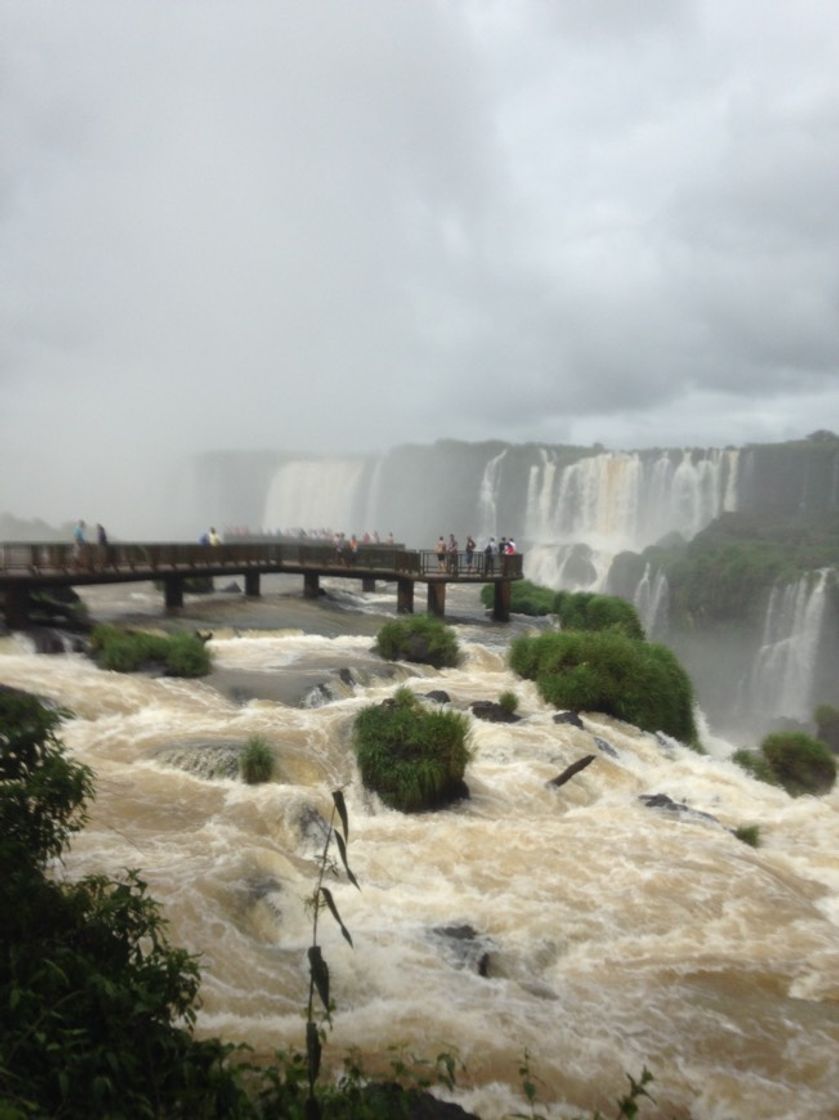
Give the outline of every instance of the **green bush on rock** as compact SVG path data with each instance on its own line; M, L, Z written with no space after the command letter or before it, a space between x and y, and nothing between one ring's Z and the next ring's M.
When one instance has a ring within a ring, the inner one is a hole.
M108 625L95 626L91 634L90 645L94 659L101 668L119 672L133 672L146 668L162 667L167 676L196 677L206 675L210 670L211 665L210 656L205 644L196 634L180 633L170 636L128 630Z
M514 613L532 616L543 616L555 613L555 605L556 591L534 583L528 580L517 580L510 583L510 610ZM488 584L481 588L481 602L488 609L492 608L494 603L494 585Z
M389 660L401 660L432 665L436 668L453 667L459 663L460 653L457 639L453 630L438 619L430 615L418 615L408 618L391 620L382 627L377 636L375 650L383 657Z
M610 630L625 634L628 638L641 639L646 637L634 606L625 600L615 596L595 594L596 593L560 591L556 593L554 610L559 616L563 630L601 631Z
M767 736L763 741L760 748L778 782L792 795L827 793L833 786L836 779L836 761L825 744L805 734L797 732L779 732Z
M695 748L698 744L693 709L693 691L689 677L671 651L660 645L634 640L616 631L563 631L532 637L519 637L512 642L509 658L511 668L522 677L534 680L544 700L558 708L602 712L649 731L662 731Z
M269 781L273 774L274 768L274 756L267 742L260 736L254 735L247 742L239 759L239 768L242 779L248 784L259 784Z
M364 786L378 794L386 805L404 812L414 812L438 807L465 795L463 777L470 753L467 743L469 720L460 712L426 709L410 690L403 688L381 704L366 707L357 716L353 731L353 741Z

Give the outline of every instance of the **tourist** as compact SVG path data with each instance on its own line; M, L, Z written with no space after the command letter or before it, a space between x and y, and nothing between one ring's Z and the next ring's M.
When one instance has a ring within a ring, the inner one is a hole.
M97 546L99 567L103 569L107 566L109 557L108 550L108 540L106 532L102 524L98 522L96 527L97 537Z
M73 530L73 545L74 543L73 557L75 565L79 568L83 567L87 557L86 524L84 520L79 519Z
M439 569L444 571L446 564L446 545L444 537L441 534L438 538L436 546L436 553Z
M484 550L485 574L489 575L492 574L494 565L494 556L496 549L495 537L491 535Z
M458 543L453 533L450 533L447 546L448 560L448 570L450 574L457 575L458 567Z
M469 533L467 536L465 551L466 555L465 556L467 568L470 572L472 571L474 559L474 553L476 545L475 541Z
M209 531L208 540L209 546L216 547L221 544L221 539L215 528L211 527Z

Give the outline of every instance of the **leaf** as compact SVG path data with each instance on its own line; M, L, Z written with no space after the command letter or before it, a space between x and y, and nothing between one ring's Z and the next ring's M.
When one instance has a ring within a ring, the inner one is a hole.
M335 807L341 819L345 843L348 842L348 835L349 831L348 818L345 802L341 789L333 791L332 796Z
M335 837L342 862L350 882L360 890L360 886L355 876L351 870L348 864L346 852L346 845L344 840L340 833L336 832Z
M319 945L312 945L307 949L310 966L310 973L324 1007L329 1011L329 998L330 976L328 966L322 955Z
M319 887L320 891L326 901L327 905L341 930L342 934L352 948L354 948L353 942L350 934L344 925L341 919L331 893L327 887Z
M322 1047L317 1027L314 1022L310 1021L306 1023L306 1045L308 1064L308 1073L310 1086L314 1085L319 1075Z

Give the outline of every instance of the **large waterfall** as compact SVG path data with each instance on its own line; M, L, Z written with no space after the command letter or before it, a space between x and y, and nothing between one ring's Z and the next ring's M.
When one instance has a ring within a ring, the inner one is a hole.
M808 721L812 718L814 703L813 686L827 603L828 569L805 575L795 582L777 586L771 592L764 626L763 641L746 683L744 700L766 723L777 717Z

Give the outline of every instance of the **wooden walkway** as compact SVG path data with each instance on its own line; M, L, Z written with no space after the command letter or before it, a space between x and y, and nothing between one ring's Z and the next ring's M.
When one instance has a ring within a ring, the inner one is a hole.
M444 617L446 586L450 583L492 583L494 587L493 618L509 622L510 582L522 578L522 555L486 557L483 552L449 554L442 566L433 551L412 551L400 546L361 545L356 552L338 551L333 545L322 543L226 543L216 546L198 544L119 542L105 546L44 543L0 543L0 592L9 629L25 629L29 622L32 593L48 588L159 580L167 609L174 610L182 606L185 582L192 578L241 575L246 596L260 596L260 577L264 574L302 574L304 596L315 598L320 592L320 577L361 580L363 590L373 590L377 581L397 583L397 611L410 614L414 609L414 587L417 582L427 584L427 608L430 613Z

